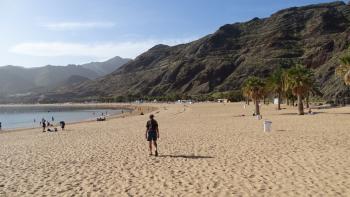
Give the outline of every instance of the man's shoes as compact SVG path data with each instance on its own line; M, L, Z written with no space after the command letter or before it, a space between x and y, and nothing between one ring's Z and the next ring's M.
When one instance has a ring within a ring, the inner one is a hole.
M155 151L155 156L158 156L158 151Z

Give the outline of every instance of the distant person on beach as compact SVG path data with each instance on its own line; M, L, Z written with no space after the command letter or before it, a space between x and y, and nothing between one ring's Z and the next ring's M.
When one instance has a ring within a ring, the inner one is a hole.
M62 130L63 131L65 127L65 122L64 121L60 121L60 125Z
M145 136L147 140L149 143L150 155L152 155L152 141L155 148L155 156L158 156L157 144L157 140L159 137L159 133L158 124L156 120L154 119L154 115L152 114L150 115L150 119L151 120L147 121L146 128L146 132Z
M2 123L0 121L0 132L2 129Z
M44 120L42 123L43 132L46 132L46 122Z

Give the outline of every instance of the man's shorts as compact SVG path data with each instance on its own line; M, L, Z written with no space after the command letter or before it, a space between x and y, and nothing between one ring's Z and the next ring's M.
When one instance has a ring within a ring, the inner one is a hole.
M156 131L150 131L149 130L148 135L147 141L156 141L157 139L157 135Z

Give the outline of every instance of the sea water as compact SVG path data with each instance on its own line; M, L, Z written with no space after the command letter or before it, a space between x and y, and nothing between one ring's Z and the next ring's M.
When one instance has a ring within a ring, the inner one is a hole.
M110 109L95 107L97 108L87 107L81 107L59 106L0 106L0 119L2 130L9 130L21 128L31 128L40 127L40 122L44 119L49 122L55 124L59 124L60 121L64 121L67 123L83 121L90 120L94 120L98 117L116 115L125 112L130 111L123 109Z

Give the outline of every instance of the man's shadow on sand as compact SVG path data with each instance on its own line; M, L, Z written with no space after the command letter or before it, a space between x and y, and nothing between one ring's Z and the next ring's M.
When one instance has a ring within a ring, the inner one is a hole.
M166 157L175 158L179 158L194 159L210 159L215 157L209 156L203 156L187 155L159 155L159 157Z

